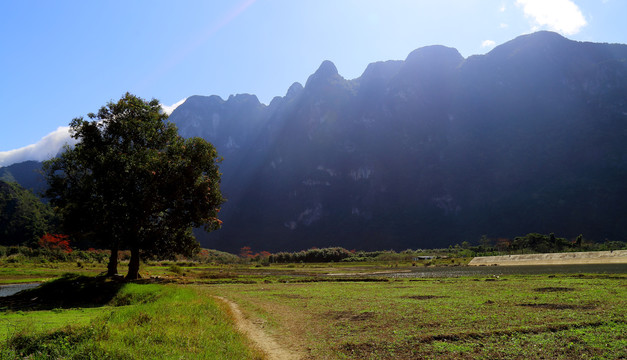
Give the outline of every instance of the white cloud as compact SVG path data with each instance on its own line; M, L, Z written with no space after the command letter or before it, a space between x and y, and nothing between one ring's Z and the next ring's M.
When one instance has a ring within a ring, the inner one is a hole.
M484 40L481 45L484 48L490 48L495 46L496 45L495 41L491 40Z
M572 35L578 33L582 27L587 24L586 20L577 5L570 0L517 0L515 5L522 6L526 16L534 20L534 29L538 29L546 27L551 30L559 32L565 35Z
M0 167L7 166L17 163L29 160L44 161L56 156L66 143L73 146L76 142L69 134L70 127L59 127L58 129L45 136L38 142L18 149L0 152ZM163 111L169 115L175 109L187 100L182 98L182 100L170 106L161 104Z
M57 155L62 148L66 143L72 145L76 142L75 139L71 138L69 132L70 127L59 127L57 130L45 136L38 142L18 149L2 152L0 152L0 166L5 166L29 160L35 160L40 161L47 160Z
M506 11L506 7L505 3L502 3L499 9L500 12L504 12Z
M499 26L501 29L504 29L509 27L510 26L506 23L500 23Z
M161 105L162 108L165 113L169 115L179 106L183 104L187 99L188 98L185 98L181 100L170 106L169 106L162 104Z

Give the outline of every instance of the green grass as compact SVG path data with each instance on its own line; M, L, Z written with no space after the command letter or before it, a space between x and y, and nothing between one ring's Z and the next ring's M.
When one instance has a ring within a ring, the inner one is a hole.
M616 359L627 357L627 276L580 276L514 276L503 278L462 278L406 280L392 280L388 282L322 282L303 284L286 284L224 285L213 287L214 291L242 305L246 310L265 321L270 330L278 334L292 334L291 342L300 344L313 359L404 359L427 358L447 359L468 358L504 359L517 358L554 358L558 359L581 358Z
M317 278L328 273L338 273L358 275L369 272L380 271L390 271L415 269L414 265L420 268L427 265L450 266L459 266L467 263L470 259L459 258L455 259L440 259L427 261L409 262L390 261L321 263L287 264L273 264L266 266L254 263L217 265L188 262L149 262L141 265L140 274L146 278L157 277L163 279L172 279L178 282L188 282L212 284L229 283L248 283L274 281L301 281L304 276ZM81 262L79 267L78 262L50 262L44 263L32 262L0 263L0 284L9 284L29 282L41 282L57 278L68 272L86 275L96 275L106 272L106 264L94 262ZM124 261L119 264L118 270L121 274L126 274L128 262Z
M66 309L44 310L34 312L32 311L12 311L0 313L0 343L5 341L15 334L29 329L29 331L40 332L44 332L60 328L70 324L80 326L87 325L101 314L101 310L96 308L81 308L79 309Z
M106 271L106 265L102 265L97 263L82 263L80 268L76 262L58 262L56 263L4 263L0 264L0 284L9 284L35 282L41 282L60 277L65 273L69 272L78 273L89 275L94 275Z
M130 283L64 274L73 264L62 264L50 269L27 265L24 273L44 278L61 277L52 284L8 300L0 300L0 349L0 359L34 358L163 359L252 359L261 357L242 336L235 331L226 308L212 299L211 295L223 296L237 303L251 319L284 344L313 359L538 359L627 359L627 275L595 274L403 279L359 277L372 272L411 269L411 264L380 263L284 264L267 266L245 265L198 265L191 263L173 263L142 265L142 275L176 283ZM18 268L6 269L9 278L17 276ZM82 273L98 273L99 269L81 269ZM328 273L353 274L329 277Z
M67 283L85 289L68 295L79 299L66 306L48 310L40 310L44 304L27 305L20 301L5 304L5 309L0 316L0 359L21 359L25 357L36 359L58 358L79 359L261 359L260 353L253 349L245 338L235 331L226 310L200 289L178 285L146 284L119 284L98 279L93 280L75 276L66 277L47 285L51 288L64 288ZM51 290L34 289L28 296L49 296L45 302L55 302L60 295ZM109 299L111 289L116 290L114 295ZM107 299L106 304L102 305L103 299ZM68 302L56 302L63 305Z

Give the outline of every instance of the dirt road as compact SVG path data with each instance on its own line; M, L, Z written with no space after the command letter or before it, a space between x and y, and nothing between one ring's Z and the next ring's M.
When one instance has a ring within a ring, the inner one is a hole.
M262 326L258 325L246 318L237 304L225 298L218 296L213 296L227 305L232 312L237 328L243 333L261 349L266 355L268 360L297 360L302 358L301 355L293 351L286 349L279 344L268 334L263 330Z

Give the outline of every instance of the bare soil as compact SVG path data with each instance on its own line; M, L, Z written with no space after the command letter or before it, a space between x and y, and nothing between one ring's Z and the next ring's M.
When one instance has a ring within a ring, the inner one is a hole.
M576 290L574 288L560 287L543 287L541 288L537 288L533 289L534 291L539 292L567 292Z
M427 295L410 295L406 296L401 297L403 298L418 300L426 300L439 298L443 298L446 296Z
M335 320L359 321L364 321L370 319L374 317L374 312L366 312L356 313L349 311L330 311L324 315Z
M579 305L565 304L543 303L521 303L516 305L519 306L535 308L554 310L590 310L596 307L589 305Z
M261 325L247 319L237 304L223 297L217 296L213 296L217 299L221 301L228 306L238 329L243 333L263 352L264 352L269 360L292 360L303 359L302 355L287 349L280 344L272 337L264 331Z
M562 253L529 254L519 255L509 255L497 256L477 257L473 258L468 265L473 266L484 266L497 265L502 266L515 265L559 265L582 264L627 264L627 250L616 250L614 251L580 252Z

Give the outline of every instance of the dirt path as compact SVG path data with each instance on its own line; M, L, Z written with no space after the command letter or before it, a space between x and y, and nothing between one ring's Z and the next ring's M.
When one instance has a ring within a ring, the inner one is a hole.
M254 323L245 317L243 313L237 304L225 298L218 296L213 296L227 305L232 312L237 328L242 332L260 348L266 355L268 360L297 360L303 358L299 354L293 351L286 349L279 344L263 330L261 326Z

